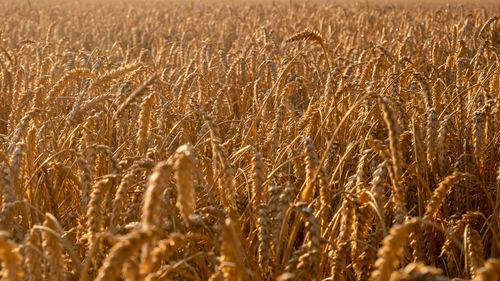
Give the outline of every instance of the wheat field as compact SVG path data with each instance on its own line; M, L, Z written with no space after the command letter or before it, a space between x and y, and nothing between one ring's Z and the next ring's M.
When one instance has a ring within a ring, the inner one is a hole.
M203 2L71 1L56 3L11 0L0 3L0 255L2 280L149 280L284 280L387 281L500 280L500 6L496 4L377 4L362 2L339 4L295 2Z

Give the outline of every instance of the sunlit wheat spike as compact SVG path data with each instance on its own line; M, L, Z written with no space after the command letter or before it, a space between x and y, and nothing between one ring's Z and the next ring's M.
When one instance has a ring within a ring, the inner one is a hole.
M9 233L2 231L0 233L0 255L2 268L1 272L2 276L2 280L10 280L12 281L23 280L24 273L21 267L21 256L18 250L16 250L17 246L14 242L9 239Z
M154 237L154 230L137 230L121 238L111 249L108 256L104 261L103 264L99 270L97 276L95 280L100 281L116 280L124 263L136 253L140 249L143 244L147 242Z
M309 29L306 29L293 35L289 37L286 41L287 43L299 41L304 40L311 41L323 46L324 42L323 38L317 31Z
M184 219L189 221L189 218L194 212L196 205L196 194L195 194L193 178L195 173L193 147L189 144L178 147L174 155L174 167L175 174L174 176L177 182L177 201L176 205L179 209Z

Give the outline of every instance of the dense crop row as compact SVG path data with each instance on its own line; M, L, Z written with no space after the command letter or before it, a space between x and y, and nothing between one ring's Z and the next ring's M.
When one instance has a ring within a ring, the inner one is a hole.
M29 1L16 4L8 1L0 4L0 229L0 255L3 280L444 280L453 279L500 280L500 99L500 24L497 6L450 5L446 6L351 5L219 4L102 3L49 5Z

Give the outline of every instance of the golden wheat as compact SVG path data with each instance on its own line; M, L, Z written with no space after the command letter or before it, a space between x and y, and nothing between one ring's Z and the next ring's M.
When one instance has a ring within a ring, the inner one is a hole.
M499 279L500 234L500 39L499 4L493 3L372 4L367 2L339 4L307 2L242 3L139 1L5 1L0 1L0 253L2 280L216 280L376 280L495 280Z

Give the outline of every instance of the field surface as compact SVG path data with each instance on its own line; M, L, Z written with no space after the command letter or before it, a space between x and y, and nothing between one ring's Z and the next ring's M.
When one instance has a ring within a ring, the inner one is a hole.
M130 280L258 280L412 281L476 280L499 281L500 277L500 5L490 4L436 4L429 5L350 3L345 4L278 2L137 2L92 0L83 2L1 1L0 6L0 264L2 280Z

